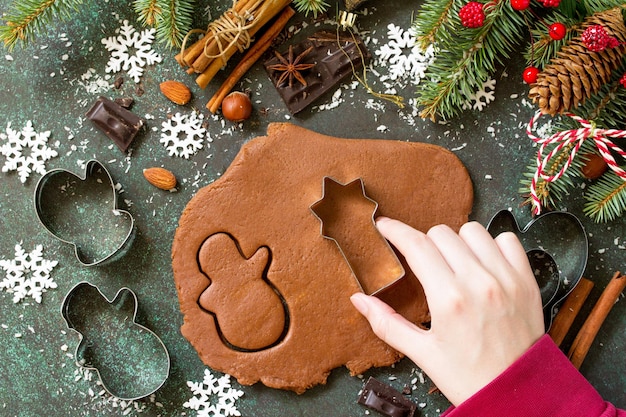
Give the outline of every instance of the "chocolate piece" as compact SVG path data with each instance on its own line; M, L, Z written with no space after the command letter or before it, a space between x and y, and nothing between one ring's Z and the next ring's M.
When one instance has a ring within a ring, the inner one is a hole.
M124 81L123 77L120 77L116 78L113 84L114 88L119 90L124 82Z
M297 56L311 47L314 47L303 59L302 64L315 63L315 67L299 72L306 82L306 86L298 82L292 82L291 88L286 80L279 84L278 80L283 72L269 68L281 62L275 56L265 62L264 65L279 94L291 113L295 114L301 111L348 76L368 62L371 56L359 38L340 34L338 43L336 32L318 32L302 42L293 46L293 55Z
M401 393L390 386L370 377L366 383L357 402L390 417L414 417L417 409L416 405L412 402L404 397Z
M131 108L135 100L131 97L119 97L114 100L114 102L127 109Z
M141 119L133 113L114 102L104 97L99 97L97 101L86 114L86 117L92 121L94 125L104 132L125 153L135 137L144 124L142 119Z

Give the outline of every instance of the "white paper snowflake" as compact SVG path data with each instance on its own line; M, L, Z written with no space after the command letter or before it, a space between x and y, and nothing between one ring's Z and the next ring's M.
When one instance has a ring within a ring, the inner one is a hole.
M205 369L203 381L199 383L187 381L187 384L193 393L193 397L183 404L184 407L197 411L197 417L218 417L241 416L241 414L235 405L236 401L245 393L230 386L230 375L226 374L217 378L207 369Z
M57 287L57 285L50 276L51 271L59 262L43 259L43 245L37 245L34 250L29 253L25 252L20 243L15 245L15 254L14 259L8 260L0 260L0 266L5 272L5 277L0 283L0 290L3 289L10 293L13 293L13 302L16 303L27 297L33 298L37 303L41 303L42 295L48 289Z
M482 111L486 106L495 100L495 92L496 80L489 78L482 84L482 88L477 91L469 97L467 101L463 104L462 109L467 110L469 109Z
M387 77L393 81L404 79L409 79L413 84L417 84L423 78L428 67L435 60L435 47L431 45L424 51L416 42L415 32L413 28L406 30L392 23L387 26L388 42L374 52L377 57L377 64L381 66L389 69Z
M203 147L203 143L206 130L202 125L204 117L201 113L193 112L188 115L177 113L167 120L162 123L160 143L164 144L170 156L176 156L183 157L187 159Z
M107 50L111 52L109 60L106 67L106 72L118 72L122 70L127 71L128 75L133 79L135 83L139 83L141 77L144 71L145 65L153 65L161 62L162 58L159 54L152 50L152 44L154 40L156 30L153 28L145 29L139 32L124 19L121 27L115 31L116 35L101 40Z
M3 142L0 146L0 153L6 157L5 165L2 168L2 172L16 171L22 183L25 183L31 172L36 172L42 175L46 173L45 162L52 158L57 156L57 151L48 147L47 143L50 136L50 131L46 131L41 133L35 132L31 121L28 121L25 127L20 131L11 128L11 123L8 124L4 133L0 131L0 138Z

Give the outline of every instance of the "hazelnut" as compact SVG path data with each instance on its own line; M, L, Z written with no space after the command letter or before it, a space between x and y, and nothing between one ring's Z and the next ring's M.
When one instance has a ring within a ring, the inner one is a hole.
M240 122L249 118L252 111L252 105L249 96L244 93L235 91L226 96L222 102L222 114L227 119L234 122Z
M608 166L604 159L599 155L595 153L590 153L583 155L584 162L581 168L581 172L585 178L594 180L598 178L603 175L608 168Z

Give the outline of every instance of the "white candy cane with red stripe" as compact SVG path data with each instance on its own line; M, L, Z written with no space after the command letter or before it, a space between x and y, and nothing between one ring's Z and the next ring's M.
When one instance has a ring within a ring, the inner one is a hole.
M614 151L626 159L626 152L612 142L609 138L626 138L626 131L613 129L597 129L594 123L570 113L565 114L579 122L582 128L558 132L546 138L537 137L532 132L533 126L542 114L539 110L530 120L526 132L531 139L539 145L537 156L537 168L533 176L530 190L534 214L540 214L541 208L541 203L536 191L537 183L540 178L547 182L553 182L559 179L570 166L583 143L587 139L591 139L595 142L600 154L610 168L626 182L626 171L617 164L611 152ZM550 160L564 148L573 145L568 158L558 172L552 175L546 175L544 171ZM557 145L545 156L543 155L547 146Z

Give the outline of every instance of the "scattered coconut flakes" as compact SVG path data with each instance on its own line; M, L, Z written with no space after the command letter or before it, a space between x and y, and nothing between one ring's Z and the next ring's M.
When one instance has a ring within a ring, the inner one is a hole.
M92 94L100 94L108 91L112 88L112 84L105 78L99 75L94 68L88 68L87 71L80 76L80 80L76 81L79 85L83 87L87 93Z

